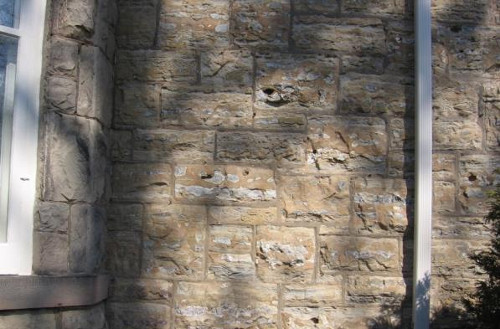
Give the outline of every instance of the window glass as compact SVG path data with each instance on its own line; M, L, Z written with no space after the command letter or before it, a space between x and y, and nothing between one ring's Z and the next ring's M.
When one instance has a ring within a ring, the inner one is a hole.
M10 27L16 27L17 23L17 1L15 0L0 0L0 25L2 25Z
M17 39L0 34L0 242L6 241L7 221L7 214L8 196L10 151L12 128L12 116L14 101L14 91L17 53Z

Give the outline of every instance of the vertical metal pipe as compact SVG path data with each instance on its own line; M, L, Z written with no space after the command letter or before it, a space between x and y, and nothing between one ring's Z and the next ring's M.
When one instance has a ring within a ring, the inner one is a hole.
M413 280L413 329L429 329L430 304L431 245L432 227L432 197L433 193L432 186L432 60L430 0L415 0L415 64L416 136L416 155L415 182L416 186L415 197L414 267Z

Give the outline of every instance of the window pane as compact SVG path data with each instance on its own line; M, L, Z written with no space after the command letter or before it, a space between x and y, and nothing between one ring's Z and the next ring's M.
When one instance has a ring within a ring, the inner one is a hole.
M0 0L0 25L2 25L10 27L16 27L17 25L17 5L18 1L14 0Z
M0 35L0 242L6 242L7 220L8 188L9 182L9 174L10 150L12 131L12 117L14 102L14 91L17 53L17 39L11 37Z

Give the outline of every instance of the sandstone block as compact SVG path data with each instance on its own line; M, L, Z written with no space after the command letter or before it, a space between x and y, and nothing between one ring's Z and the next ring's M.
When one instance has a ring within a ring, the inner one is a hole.
M282 0L274 0L270 1L260 0L237 0L232 4L231 19L231 34L235 43L239 46L273 49L280 48L286 48L288 45L288 39L290 32L290 2Z
M142 250L141 234L136 232L120 231L113 231L108 232L107 243L107 268L113 275L124 277L138 277L140 272L141 260L141 248Z
M438 150L477 150L481 149L482 141L482 131L480 125L476 120L472 121L460 120L462 121L445 121L440 120L434 121L433 128L433 145Z
M276 285L255 282L249 283L207 283L179 282L176 292L176 306L175 311L176 319L175 328L188 328L192 327L207 328L248 328L269 329L277 327L277 319L278 293Z
M324 14L338 14L339 10L339 3L335 0L293 0L293 7L295 12L303 14L311 13Z
M467 239L475 240L484 239L490 239L491 237L489 228L485 223L483 217L460 217L456 216L448 217L435 216L433 219L433 238L436 239L444 238Z
M180 162L187 163L192 162L209 161L213 159L213 155L215 148L215 133L211 131L192 131L158 129L154 130L136 130L134 134L132 157L133 161L146 162Z
M68 114L72 114L76 112L77 85L75 81L71 79L62 77L49 77L47 85L47 97L48 105L51 109L62 112Z
M90 37L94 32L94 21L96 6L96 1L90 0L57 0L53 5L55 15L53 28L56 33L66 37L73 38L79 40L83 40Z
M176 204L168 205L163 203L161 204L155 204L147 205L145 209L145 217L149 218L149 221L158 222L169 221L180 222L195 222L206 223L207 217L206 210L205 206L189 205L190 206L182 205L174 205Z
M216 159L223 161L243 161L251 163L276 163L279 165L291 165L304 163L305 155L306 138L304 134L291 134L265 133L235 132L231 131L229 132L221 132L217 134L217 146Z
M394 118L389 120L389 125L390 129L389 134L389 145L392 150L413 150L415 145L415 124L413 119L407 118Z
M196 70L197 66L195 54L191 52L173 52L154 50L137 50L133 51L123 50L117 53L116 65L115 67L116 77L118 81L126 80L151 81L165 82L172 81L183 81L196 82Z
M171 195L171 181L172 171L170 165L161 163L153 163L149 164L115 164L113 171L113 200L121 201L154 202L169 202Z
M385 305L392 304L399 304L404 300L406 293L406 284L403 278L399 277L364 276L357 275L348 277L346 284L346 293L348 302L356 304L381 303Z
M488 240L468 240L434 239L432 245L432 272L440 276L460 278L473 278L480 274L476 268L475 262L469 258L471 254L485 248L488 244Z
M287 307L315 307L330 306L335 307L343 303L344 299L342 288L343 284L342 276L338 276L335 281L330 282L328 285L323 284L303 285L293 284L295 285L286 285L284 288L283 295L284 305Z
M337 79L339 67L338 59L332 58L307 55L281 55L262 56L257 59L256 94L256 106L263 109L267 109L279 112L292 109L314 110L328 112L335 111L338 97L337 91L338 87Z
M64 203L46 202L40 202L37 207L38 217L39 218L35 218L34 224L37 231L57 233L63 233L67 232L68 228L68 223L70 215L70 210L69 205Z
M111 203L107 208L107 227L109 231L142 231L143 206L138 204L129 204Z
M490 3L486 0L478 0L470 1L462 0L456 1L444 0L440 0L432 3L431 9L432 15L442 21L458 21L475 23L473 22L485 21L485 18L488 14L488 10Z
M258 226L256 236L257 262L257 271L259 278L265 282L311 282L314 271L314 256L315 243L314 230L310 228L275 226Z
M146 0L148 1L136 2L121 2L119 5L119 18L116 33L117 44L120 49L151 49L154 43L157 21L157 2L160 0Z
M392 151L388 152L387 167L388 165L388 176L396 178L410 177L414 174L415 155L413 150L407 150L405 151Z
M94 45L98 46L108 58L114 58L116 47L116 27L118 19L118 8L116 0L112 0L110 1L98 1L97 11L95 19L95 32L92 40Z
M209 257L208 264L208 273L207 278L211 280L251 280L255 278L255 264L250 254L215 253L210 252L208 256Z
M50 42L50 51L49 64L48 72L52 74L62 75L72 77L76 77L78 62L78 44L72 41L56 37L53 37Z
M309 120L308 135L308 139L310 143L307 150L307 165L310 172L319 171L327 173L344 173L347 171L366 171L371 173L384 172L385 163L387 148L387 135L385 129L385 122L381 119L377 118L359 117L351 117L347 118L339 117L314 117Z
M234 91L243 92L249 94L252 92L253 77L253 58L251 54L248 50L214 50L201 53L201 82L204 87L213 89L215 91Z
M374 1L369 1L365 0L359 1L351 0L347 0L342 2L341 10L343 14L350 14L373 15L386 16L403 15L405 12L405 2L401 0L393 1L378 0Z
M321 16L295 16L293 24L294 33L292 37L296 47L303 50L330 51L340 54L348 54L362 57L376 55L386 55L385 34L381 20L373 18L329 18Z
M386 234L401 234L406 232L408 225L408 211L407 207L410 202L409 197L408 187L405 180L397 179L358 178L354 180L353 189L353 198L354 212L353 225L355 230L361 234L371 234L375 233Z
M101 303L97 306L90 307L86 307L82 309L76 310L67 310L62 313L62 329L81 329L88 328L103 329L107 328L104 304Z
M28 312L24 311L16 312L12 312L6 313L5 310L0 318L0 329L11 329L15 328L30 329L52 329L56 328L56 316L55 312L46 310L42 311L31 310Z
M162 0L162 9L160 13L159 29L158 34L158 43L161 48L168 49L183 49L188 48L197 50L204 49L225 48L229 48L229 20L230 2L227 0L220 0L202 3L198 1L180 0Z
M251 126L253 112L252 110L251 95L235 93L213 93L209 94L197 92L175 92L162 89L161 122L168 125L176 125L180 123L186 126L220 127L225 128L247 127Z
M272 170L253 167L231 166L225 166L192 165L188 166L177 166L175 169L175 197L180 200L191 201L216 203L225 202L240 202L273 201L276 199L276 185L274 179L274 174Z
M340 270L345 270L377 272L382 271L397 271L400 267L400 253L397 239L386 238L351 237L327 235L320 235L320 276L328 276Z
M238 252L250 253L252 249L252 244L253 230L251 226L229 225L209 225L209 250L216 252L225 252L240 253Z
M68 238L67 234L63 234L39 232L34 232L33 272L39 274L62 274L68 272Z
M171 325L170 313L170 307L164 304L148 303L110 303L108 307L107 317L110 329L118 329L122 328L135 329L141 329L145 328L156 329L169 329Z
M384 61L385 55L380 54L372 55L360 55L342 54L338 55L341 59L341 65L340 72L343 74L347 74L352 72L356 73L369 74L382 74L386 70Z
M132 154L132 132L127 130L111 130L110 133L111 155L111 159L114 161L122 161L127 162L131 160Z
M117 86L115 89L115 110L114 121L115 125L122 125L138 127L155 127L159 125L160 97L160 90L159 86L152 84L136 83Z
M493 151L497 150L500 144L500 101L496 101L485 104L485 116L486 144L489 149Z
M397 75L412 75L414 68L414 24L412 20L388 20L385 24L386 33L387 56L386 65L384 69L386 73Z
M135 279L127 279L117 278L112 282L110 295L113 301L132 301L141 300L152 301L160 303L172 304L173 290L173 285L171 282L163 280Z
M433 114L435 119L442 120L449 120L474 121L478 115L478 106L479 102L478 87L473 85L469 80L467 83L458 83L450 85L440 86L441 85L436 86L434 93L433 106Z
M348 220L349 214L349 201L350 196L349 187L349 181L347 177L327 176L282 176L279 182L280 189L279 193L281 197L281 210L287 221L338 222L344 223Z
M437 213L454 213L456 209L456 200L455 202L456 194L456 184L452 182L448 182L438 181L434 180L433 185L433 211Z
M268 111L258 111L254 117L253 124L254 128L261 129L283 131L291 132L300 131L304 131L306 127L307 122L306 115L299 113L284 113L280 111L266 110Z
M210 206L208 210L208 219L210 224L245 224L254 225L272 223L277 221L277 213L276 208L260 208L238 207L228 207Z

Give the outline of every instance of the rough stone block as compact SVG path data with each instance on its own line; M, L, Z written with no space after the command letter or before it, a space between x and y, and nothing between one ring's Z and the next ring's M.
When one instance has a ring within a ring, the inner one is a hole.
M72 41L56 37L53 37L50 41L50 52L48 72L52 74L61 75L72 77L76 77L78 61L78 44Z
M107 208L107 212L108 216L107 221L107 227L109 231L142 231L143 206L138 204L125 204L111 203Z
M382 0L371 1L365 0L360 1L352 0L346 0L342 2L341 10L343 14L352 15L369 15L386 16L403 15L405 12L405 1L401 0L392 1Z
M104 304L99 304L101 305L90 307L86 307L82 309L76 310L67 310L62 313L61 321L62 325L61 329L84 329L88 328L103 329L107 329Z
M55 312L51 311L41 311L31 310L28 312L24 310L22 311L12 312L3 311L0 317L0 329L42 329L52 329L56 328L56 316Z
M236 132L233 131L229 132L221 132L217 134L217 146L216 159L223 161L233 161L253 163L277 163L279 166L300 164L305 162L305 154L306 138L305 134L292 134L264 133Z
M270 110L266 110L264 111L259 111L255 114L253 124L254 128L261 129L283 131L289 132L302 131L306 129L307 122L306 115L299 113L285 112Z
M68 237L66 234L62 234L39 232L34 232L33 272L39 274L60 274L68 272Z
M341 276L337 276L335 281L333 281L329 284L297 285L299 284L283 286L283 302L285 307L291 306L296 307L313 307L330 306L334 307L344 303L343 289L343 281Z
M479 87L470 82L463 82L444 85L437 85L433 92L434 96L433 103L433 115L436 120L448 121L447 120L473 121L478 118L479 90L478 92Z
M258 226L256 236L257 264L257 272L260 279L265 282L311 282L314 272L314 257L315 243L314 230L310 228L275 226Z
M110 329L120 329L124 328L131 329L142 329L146 328L151 329L169 329L172 321L170 317L171 311L170 307L164 304L148 303L140 302L142 303L109 303L107 311L107 317Z
M202 205L188 205L190 206L182 205L174 205L176 204L168 205L163 203L161 204L153 204L146 206L145 213L145 217L149 218L149 221L158 222L168 221L167 222L173 221L176 222L195 222L206 223L207 219L206 208Z
M363 304L374 303L386 305L394 304L400 304L404 299L406 295L406 284L403 278L399 277L364 276L349 276L346 281L346 291L347 301L354 304Z
M481 149L482 143L482 130L479 124L476 120L472 121L467 121L462 119L459 121L454 120L452 121L441 121L443 120L434 121L433 126L433 144L435 149L440 150L477 150Z
M455 154L439 153L433 153L433 176L434 180L441 181L453 182L456 178L457 174L457 162Z
M314 110L326 112L331 112L336 109L338 84L337 80L339 67L338 59L327 57L291 54L287 55L282 54L274 55L257 57L256 90L256 104L258 108L273 110L278 113L284 110Z
M248 94L252 93L253 73L253 58L251 54L248 50L215 50L201 53L201 82L203 87L217 91L232 91L243 92Z
M208 273L207 278L211 280L251 280L255 278L255 264L250 254L217 253L211 252L208 255Z
M356 178L353 184L353 201L354 211L353 224L354 228L358 233L365 234L370 234L377 233L386 235L389 234L401 234L406 232L408 225L408 211L410 201L408 197L410 193L408 191L409 187L404 179L362 178Z
M273 0L269 1L265 0L236 0L232 3L231 20L231 34L235 43L239 46L273 49L280 48L287 48L290 31L290 24L291 10L289 1L281 0Z
M225 48L229 48L229 21L230 1L226 0L220 0L208 2L183 0L162 0L162 9L160 13L158 36L158 46L165 49L183 49L188 48L197 50L204 49Z
M181 52L177 51L173 52L154 50L143 50L127 51L118 51L115 68L117 81L128 80L168 82L173 81L196 82L196 77L197 62L194 52Z
M341 106L341 112L348 114L368 113L372 115L379 115L383 114L396 115L402 115L412 107L413 101L413 88L405 85L395 77L384 77L368 75L354 75L350 75L341 77L340 85L342 97Z
M387 164L388 170L388 176L396 178L405 178L412 177L414 173L415 155L413 150L408 150L404 151L390 151L388 154Z
M260 208L238 207L227 207L211 206L208 210L208 219L210 224L245 224L254 225L272 223L277 222L277 212L276 208Z
M124 277L138 277L140 272L141 260L141 248L142 250L141 234L136 232L120 231L113 231L108 232L107 243L107 268L113 275Z
M341 65L340 72L343 74L353 73L372 74L381 74L385 71L390 71L385 68L384 58L385 60L385 55L380 54L372 55L362 55L338 54L341 59Z
M176 306L175 311L176 319L175 328L248 328L269 329L277 327L277 319L278 293L276 285L255 282L249 283L207 283L179 282L176 292Z
M62 77L49 77L47 84L47 101L49 108L56 111L60 111L67 114L74 114L76 111L77 87L77 83L73 80L68 78Z
M458 21L476 23L486 21L485 18L488 14L488 10L491 2L484 0L474 0L470 1L466 0L453 1L449 0L439 0L433 2L431 6L431 13L438 21Z
M161 163L154 163L150 164L116 164L113 168L113 199L119 201L156 202L168 203L171 196L171 181L172 171L170 165Z
M433 239L447 238L479 240L482 239L490 239L491 237L489 226L485 224L484 218L480 217L454 217L456 216L448 217L434 216L433 221Z
M55 14L53 28L55 33L67 37L82 40L86 39L93 35L94 31L94 22L96 7L96 1L92 0L58 0L53 2L53 9Z
M489 149L493 151L498 150L500 143L500 101L493 101L495 102L485 103L485 118L486 144Z
M37 208L38 216L35 220L34 224L37 231L57 233L63 233L67 232L68 228L68 223L70 215L70 210L69 205L64 203L46 202L40 202Z
M146 0L148 1L136 2L129 1L125 2L121 1L118 8L119 12L119 18L116 33L117 44L120 49L151 49L154 43L157 25L157 16L158 0Z
M286 221L334 222L335 223L344 224L350 215L349 210L349 199L350 197L348 177L334 176L282 176L279 182L281 201L281 212L286 217Z
M173 304L173 283L163 280L135 279L127 279L117 278L112 283L110 288L111 290L110 295L113 301L133 301L140 300L153 301L159 303Z
M146 162L180 162L184 163L206 161L212 160L215 149L215 132L209 131L195 131L156 129L158 130L136 130L134 134L132 157L133 161Z
M438 181L434 179L433 186L433 212L438 213L454 213L456 210L456 184L452 182L448 182Z
M132 132L127 130L110 130L111 157L112 161L122 161L127 162L131 160L132 154Z
M251 226L229 225L209 225L209 250L216 252L223 252L237 253L241 252L246 253L250 253L252 249L252 244L253 230Z
M295 13L304 14L312 13L323 14L338 14L340 8L338 0L293 0L293 7Z
M185 126L219 127L224 128L249 127L252 123L252 95L233 93L213 93L209 94L197 92L178 92L162 89L161 122L168 125L176 125L181 123Z
M386 35L387 57L384 70L385 72L390 74L412 76L414 68L414 23L412 19L404 20L389 20L385 22Z
M448 277L463 278L475 278L480 274L475 263L470 257L474 253L484 248L489 244L488 240L466 240L462 239L458 240L453 239L435 239L432 243L432 271L435 275Z
M389 145L391 150L413 150L415 145L415 123L413 119L407 118L395 118L389 120Z
M383 173L385 170L385 162L387 150L387 137L384 120L379 118L359 117L314 117L309 120L308 135L309 144L307 151L307 165L310 172L320 171L327 173L344 173L347 171L365 171L371 173Z
M385 35L381 19L369 18L329 18L322 16L294 16L293 28L294 32L292 38L297 48L302 50L311 51L332 51L338 54L348 54L361 57L386 54Z
M157 127L159 124L160 98L160 90L159 86L153 84L137 83L132 83L115 87L115 110L114 121L115 125L121 125L137 127Z
M189 165L191 166L177 166L175 169L175 197L180 200L215 203L226 202L240 202L273 201L276 199L276 185L274 179L274 174L272 170L254 167L228 166Z
M364 271L375 272L384 271L398 271L400 268L400 253L397 239L387 238L350 237L346 236L320 235L320 276L329 276L341 270Z
M118 19L118 11L117 0L112 0L110 1L98 1L97 11L95 19L95 32L92 40L93 44L99 47L108 58L114 58L116 47L116 27Z

